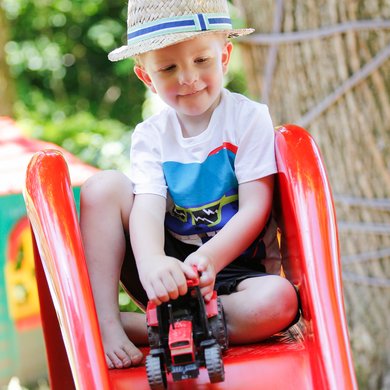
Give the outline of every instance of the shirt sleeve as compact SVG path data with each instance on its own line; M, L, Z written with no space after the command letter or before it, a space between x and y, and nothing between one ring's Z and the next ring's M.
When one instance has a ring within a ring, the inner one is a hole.
M274 144L274 128L267 105L252 102L252 104L244 109L239 110L240 119L238 122L242 126L238 130L238 148L235 163L235 170L237 179L239 184L259 179L277 172Z
M134 194L154 194L162 196L166 198L167 194L167 187L162 168L160 139L157 130L152 126L145 123L140 123L135 129L132 136L130 155L130 179L133 184L133 190Z

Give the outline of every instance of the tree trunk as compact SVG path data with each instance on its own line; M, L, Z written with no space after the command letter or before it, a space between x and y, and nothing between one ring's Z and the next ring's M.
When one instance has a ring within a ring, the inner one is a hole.
M8 25L6 17L3 8L0 2L0 116L8 116L12 117L13 113L13 106L15 98L14 88L14 84L12 79L10 76L9 68L5 56L5 46L7 42L8 38Z
M247 25L256 29L256 33L241 41L240 48L251 94L257 99L268 104L275 124L294 123L302 125L312 134L321 150L334 194L338 219L347 315L358 378L361 388L378 390L390 387L390 344L388 334L390 327L390 103L390 0L357 1L353 0L235 0L235 4L242 13Z

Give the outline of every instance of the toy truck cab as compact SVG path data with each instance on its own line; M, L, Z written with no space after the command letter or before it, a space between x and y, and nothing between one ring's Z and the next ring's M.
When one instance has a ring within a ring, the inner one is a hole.
M170 325L168 343L171 354L172 362L174 364L184 364L193 363L195 360L195 356L194 343L192 333L192 322L188 320L182 320Z
M210 302L205 303L200 291L198 280L187 280L188 289L187 294L157 306L153 302L149 302L147 308L147 321L149 341L151 349L146 359L146 367L149 383L152 389L165 389L167 384L166 374L171 373L174 381L198 377L200 367L206 367L208 372L211 383L224 381L224 368L222 360L222 352L227 349L227 336L225 320L221 303L215 291Z

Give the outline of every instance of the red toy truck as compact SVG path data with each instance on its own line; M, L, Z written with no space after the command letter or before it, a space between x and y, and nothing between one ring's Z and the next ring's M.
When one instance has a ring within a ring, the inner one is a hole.
M150 352L146 359L146 368L149 384L152 389L165 389L167 385L166 373L171 373L174 381L199 377L199 367L206 367L211 383L224 381L224 367L222 359L222 352L226 350L228 346L227 332L222 305L215 291L211 300L206 304L199 289L199 280L187 280L188 291L186 295L157 306L149 301L147 308L147 322Z

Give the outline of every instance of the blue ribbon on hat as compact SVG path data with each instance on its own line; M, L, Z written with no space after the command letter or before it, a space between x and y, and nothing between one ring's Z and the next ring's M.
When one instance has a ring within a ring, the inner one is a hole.
M228 30L232 29L232 24L229 15L213 13L208 14L200 13L202 14L187 15L165 18L146 23L132 28L128 30L128 45L129 45L155 37L176 33L189 32Z

